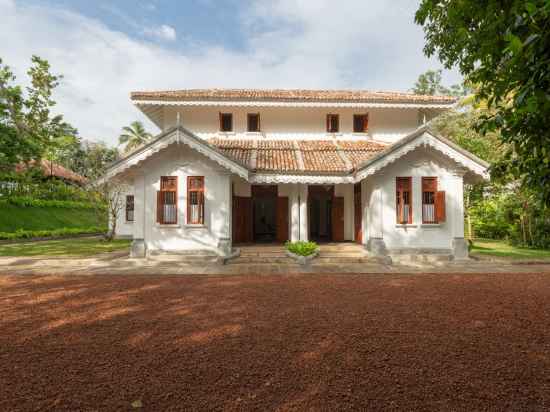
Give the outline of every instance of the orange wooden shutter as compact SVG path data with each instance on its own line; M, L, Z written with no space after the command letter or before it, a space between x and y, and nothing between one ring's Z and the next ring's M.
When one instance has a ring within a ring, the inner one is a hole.
M164 192L160 191L157 191L157 223L162 223L163 219L163 206L162 208L163 203L162 194Z
M368 130L369 115L367 114L365 114L363 118L363 132L367 132Z
M344 197L333 197L332 208L332 241L344 241Z
M437 191L435 194L435 214L436 220L438 223L445 222L446 218L445 199L445 191Z

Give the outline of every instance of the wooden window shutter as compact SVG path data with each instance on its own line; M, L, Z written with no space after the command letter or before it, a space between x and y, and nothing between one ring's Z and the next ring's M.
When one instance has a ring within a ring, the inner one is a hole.
M446 218L445 199L445 191L437 191L435 197L435 208L436 220L438 223L445 222Z
M368 131L369 115L368 113L364 115L363 120L363 132L366 133Z
M222 131L223 129L223 123L222 114L223 113L219 112L219 130Z
M330 130L330 114L327 114L326 117L326 131L329 132Z
M163 217L162 208L163 203L162 194L164 192L160 191L157 191L157 217L156 222L158 223L162 223L162 215Z

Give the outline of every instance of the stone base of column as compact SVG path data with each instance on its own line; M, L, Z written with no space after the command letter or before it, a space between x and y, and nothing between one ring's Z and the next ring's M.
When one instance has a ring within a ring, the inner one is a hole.
M374 256L387 256L388 252L384 241L382 238L369 238L369 239L366 245L367 250Z
M146 247L145 243L143 239L134 239L131 245L130 253L130 257L133 258L145 258L146 256Z
M469 259L469 246L467 240L463 238L453 238L452 243L452 251L453 259L456 260L464 260Z
M218 241L218 248L221 254L225 256L230 256L232 253L232 243L230 238L220 238Z

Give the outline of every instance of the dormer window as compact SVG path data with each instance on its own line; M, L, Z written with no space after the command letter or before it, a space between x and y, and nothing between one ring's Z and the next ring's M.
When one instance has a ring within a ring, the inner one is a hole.
M220 123L220 131L223 132L232 132L233 130L233 118L232 113L220 113L219 117Z
M327 133L338 133L339 131L339 115L337 114L327 114L326 123L326 127Z
M369 118L368 114L354 114L353 119L353 132L356 133L367 133L368 129L368 124Z
M247 118L247 131L250 132L260 132L260 114L258 113L248 113Z

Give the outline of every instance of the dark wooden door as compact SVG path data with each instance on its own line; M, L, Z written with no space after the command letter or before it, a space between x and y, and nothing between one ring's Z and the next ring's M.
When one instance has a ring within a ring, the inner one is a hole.
M355 242L361 244L362 242L362 216L363 216L361 204L361 184L359 183L354 186L354 214Z
M288 197L277 197L277 218L276 237L277 241L283 243L289 240L289 232L288 228L289 224L289 202Z
M332 241L344 241L344 197L334 197L332 203Z
M232 223L233 243L245 243L252 242L252 199L249 197L242 197L234 196L233 200Z

